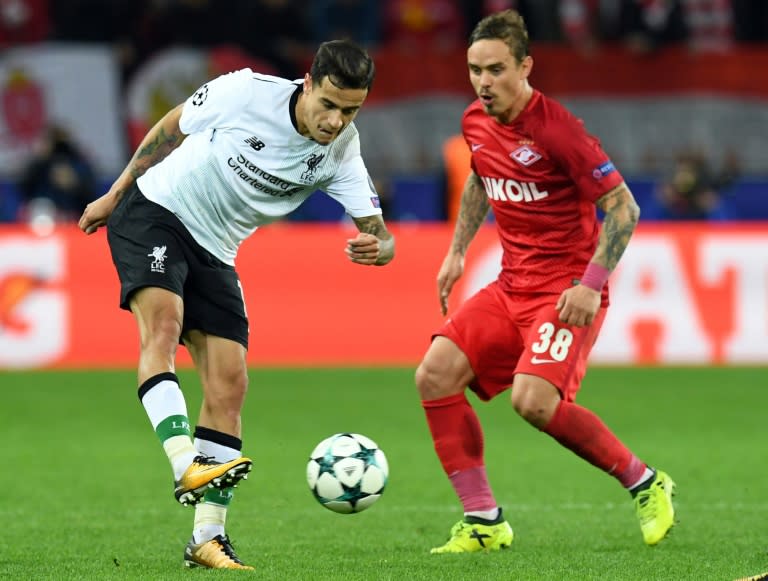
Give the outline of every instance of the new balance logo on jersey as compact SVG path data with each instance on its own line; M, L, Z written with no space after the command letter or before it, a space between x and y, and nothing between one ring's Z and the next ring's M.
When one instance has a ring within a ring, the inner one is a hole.
M531 202L543 199L549 196L548 191L539 192L535 183L531 182L520 182L510 179L506 179L485 177L481 177L488 197L493 200L515 202Z
M150 272L165 273L165 264L164 264L166 257L165 253L166 253L167 248L165 245L160 247L156 246L153 248L152 252L146 255L154 259L150 265Z
M519 148L510 154L510 157L519 163L524 166L530 166L542 157L542 156L527 146L524 146Z
M259 151L265 147L265 143L263 142L255 136L253 136L243 141L250 145L255 151Z

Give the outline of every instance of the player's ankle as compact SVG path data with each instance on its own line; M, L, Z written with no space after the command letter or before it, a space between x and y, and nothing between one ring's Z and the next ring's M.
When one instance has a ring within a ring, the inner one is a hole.
M464 520L469 524L476 524L491 525L498 524L503 521L502 510L499 506L494 509L486 511L472 511L464 513Z
M646 472L638 483L631 486L628 490L633 499L635 498L639 492L649 489L652 484L654 480L656 475L656 471L652 468L648 467Z

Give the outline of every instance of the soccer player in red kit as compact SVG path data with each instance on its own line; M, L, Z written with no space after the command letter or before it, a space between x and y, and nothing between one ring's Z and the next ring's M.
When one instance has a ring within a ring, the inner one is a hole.
M517 12L510 9L481 19L471 34L467 56L470 80L479 98L466 109L462 122L463 135L472 153L472 170L464 189L453 238L437 277L441 308L445 315L450 291L463 272L465 251L492 208L503 250L502 269L497 279L470 298L438 329L416 373L416 382L438 457L464 508L464 518L452 528L449 540L432 553L453 553L495 550L510 546L514 534L496 501L485 473L482 425L464 393L468 386L485 402L511 387L511 405L525 420L601 470L615 477L632 494L644 541L651 546L662 540L674 524L673 479L637 458L595 414L574 402L586 370L588 355L598 335L609 302L607 280L623 253L638 222L639 208L622 177L594 137L563 106L532 88L527 79L533 66L525 23ZM602 228L598 220L596 208L604 212Z

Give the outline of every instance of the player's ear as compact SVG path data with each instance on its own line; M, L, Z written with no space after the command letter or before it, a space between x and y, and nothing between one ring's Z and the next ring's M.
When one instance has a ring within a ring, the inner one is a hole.
M523 69L524 73L524 78L527 78L530 74L532 70L533 66L533 58L528 54L523 60L521 64L521 68Z
M310 76L309 73L305 73L305 75L303 83L303 89L304 93L308 93L311 92L312 85L312 81Z

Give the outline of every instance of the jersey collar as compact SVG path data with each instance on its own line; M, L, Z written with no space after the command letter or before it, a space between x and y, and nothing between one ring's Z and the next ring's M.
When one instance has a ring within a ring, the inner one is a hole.
M302 92L303 88L301 84L299 84L291 96L289 102L289 112L291 121L293 125L297 132L299 132L298 124L296 116L296 107L299 97Z

